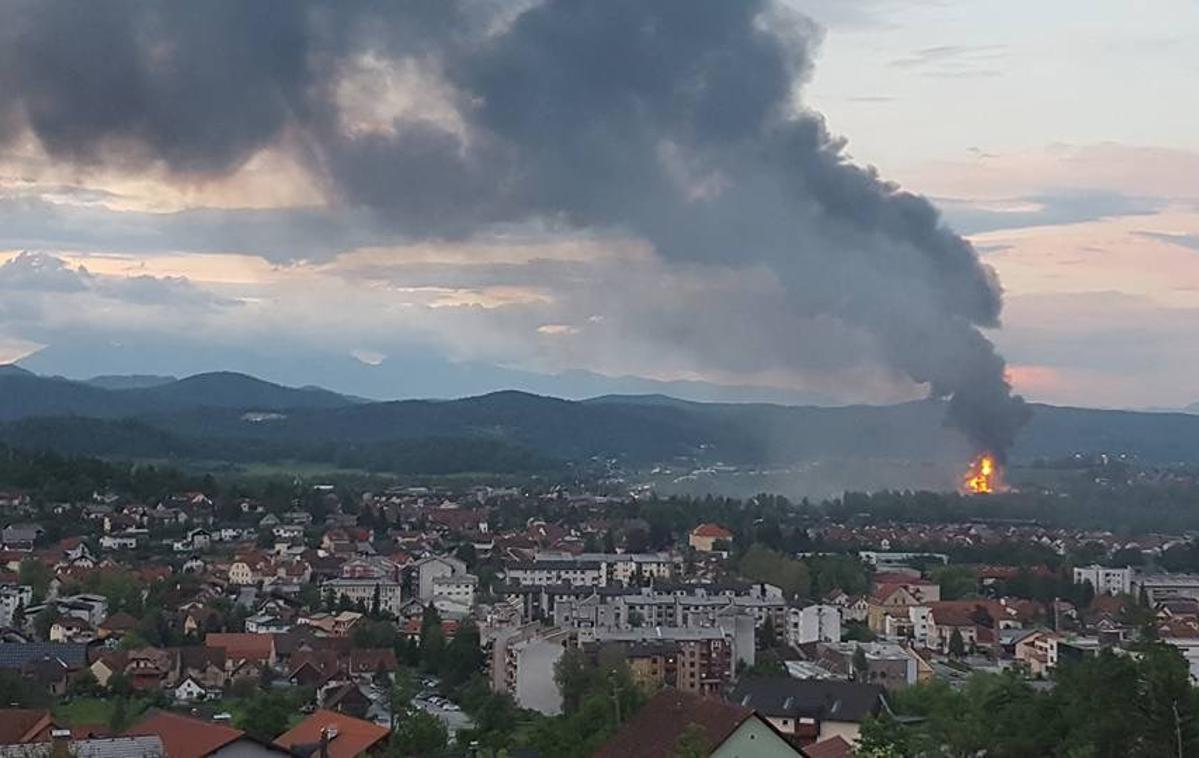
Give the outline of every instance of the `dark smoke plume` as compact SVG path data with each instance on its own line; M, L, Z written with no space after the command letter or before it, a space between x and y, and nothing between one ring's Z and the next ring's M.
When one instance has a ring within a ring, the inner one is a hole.
M165 165L184 179L230 172L263 147L289 142L347 205L372 208L379 222L408 237L468 237L493 225L527 222L632 234L650 241L664 261L768 268L785 289L793 315L836 319L869 335L889 365L949 401L949 421L981 449L1003 456L1028 413L1005 379L1005 363L979 329L998 325L1002 297L996 278L968 243L945 226L928 200L900 190L847 160L842 142L796 100L818 35L809 22L765 0L551 0L513 4L490 0L330 0L326 2L3 0L0 5L0 140L31 129L51 156L80 164ZM392 131L348 135L339 119L338 84L348 64L366 53L384 60L417 62L447 87L462 124L455 129L433 120L406 117ZM803 344L777 344L769 363L782 368L805 365Z

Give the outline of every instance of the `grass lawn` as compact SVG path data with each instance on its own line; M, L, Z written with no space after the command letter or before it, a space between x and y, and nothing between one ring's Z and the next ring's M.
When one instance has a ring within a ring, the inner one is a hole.
M56 717L66 721L73 726L89 724L109 724L116 704L116 699L100 698L76 698L68 703L59 703L53 707L53 712ZM128 720L132 721L150 705L149 699L130 699L127 708Z

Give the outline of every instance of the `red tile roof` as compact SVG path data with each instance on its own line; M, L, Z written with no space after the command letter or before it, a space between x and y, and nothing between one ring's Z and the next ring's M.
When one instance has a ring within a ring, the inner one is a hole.
M148 716L126 731L124 736L136 736L157 735L162 740L167 758L201 758L241 738L245 733L236 729L164 711L152 711Z
M30 742L43 737L42 733L53 726L50 711L35 709L17 709L0 709L0 744L17 744Z
M804 747L803 754L809 758L851 758L854 753L852 745L839 735L838 735Z
M205 647L225 649L227 658L237 661L241 660L258 661L269 661L273 654L273 637L268 635L245 633L208 633L205 638Z
M711 523L704 523L694 528L691 533L692 536L711 538L722 540L728 540L733 538L733 533L727 529L717 524Z
M318 710L275 740L274 744L285 749L292 749L300 746L320 743L322 731L336 729L336 735L329 742L328 751L329 758L353 758L367 751L387 738L389 730L385 727L328 710Z
M754 712L748 708L668 688L660 691L605 744L594 753L594 758L655 758L672 755L683 732L692 724L699 726L704 732L709 750L719 746L748 719L754 717Z

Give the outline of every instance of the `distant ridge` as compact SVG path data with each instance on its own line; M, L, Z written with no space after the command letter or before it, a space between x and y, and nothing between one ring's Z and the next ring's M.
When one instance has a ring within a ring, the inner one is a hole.
M134 389L142 389L160 386L178 381L177 377L169 376L145 375L103 375L87 379L83 383L103 389L113 390Z
M579 402L509 390L453 400L363 401L323 389L286 387L240 373L216 372L160 382L127 378L115 384L151 384L114 389L0 367L0 442L105 455L246 460L302 459L335 462L363 461L385 468L397 459L430 461L432 449L470 466L469 453L524 466L543 459L585 461L615 458L630 463L689 461L764 467L825 460L893 460L958 463L971 453L962 438L944 424L944 404L929 400L877 406L794 406L763 403L708 403L679 400L665 395L606 395ZM1155 462L1199 462L1199 414L1115 411L1035 405L1033 418L1021 433L1012 457L1024 460L1106 452Z

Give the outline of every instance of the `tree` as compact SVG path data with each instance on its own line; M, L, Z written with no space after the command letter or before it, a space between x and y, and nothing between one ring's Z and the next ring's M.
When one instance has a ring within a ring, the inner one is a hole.
M237 724L238 727L248 733L251 737L268 742L272 741L286 730L293 710L287 699L279 694L260 693L252 698L245 706Z
M51 627L58 620L60 615L56 608L52 605L46 607L35 616L34 621L34 632L38 639L43 640L48 640Z
M710 741L704 729L697 724L692 723L687 725L676 740L672 754L672 758L707 758L710 754Z
M118 699L122 699L130 697L133 693L133 688L132 681L129 675L123 672L118 672L111 675L106 682L106 687L111 694Z
M853 679L858 682L866 682L869 674L869 666L867 657L864 649L861 645L857 645L852 656Z
M46 598L50 584L54 577L51 569L42 562L32 558L26 558L20 562L18 574L20 584L32 587L33 603L38 604Z
M378 618L381 612L381 584L375 584L372 594L372 597L370 607L370 616L373 618Z
M739 566L741 574L754 581L763 582L779 586L789 599L806 596L810 590L810 583L807 566L803 562L789 558L760 544L753 544L742 558Z
M759 638L760 644L763 649L773 649L778 643L773 620L769 615L764 620Z
M965 648L964 639L959 628L955 627L950 637L948 645L948 651L949 655L956 658L962 658L965 654Z
M931 579L939 584L942 600L955 600L969 597L977 594L978 582L975 572L970 568L963 566L946 566L932 570L930 575Z
M408 669L401 669L395 673L390 693L390 706L392 717L392 728L395 729L396 725L408 715L412 706L412 702L418 691L418 685L412 672Z
M448 733L445 725L440 718L421 710L416 710L398 724L391 737L388 753L391 756L427 756L443 750L448 742Z
M11 626L16 629L23 629L26 622L26 614L24 600L20 599L13 611L11 618Z
M446 686L452 688L457 687L482 670L485 658L482 650L480 634L477 625L468 618L461 623L453 639L446 645L439 670Z
M431 602L425 609L422 621L419 650L421 663L428 671L438 671L442 662L442 656L445 646L445 638L439 613Z
M595 679L594 669L584 652L577 647L568 647L554 666L554 680L563 699L563 711L568 714L577 711L587 690L592 687Z

